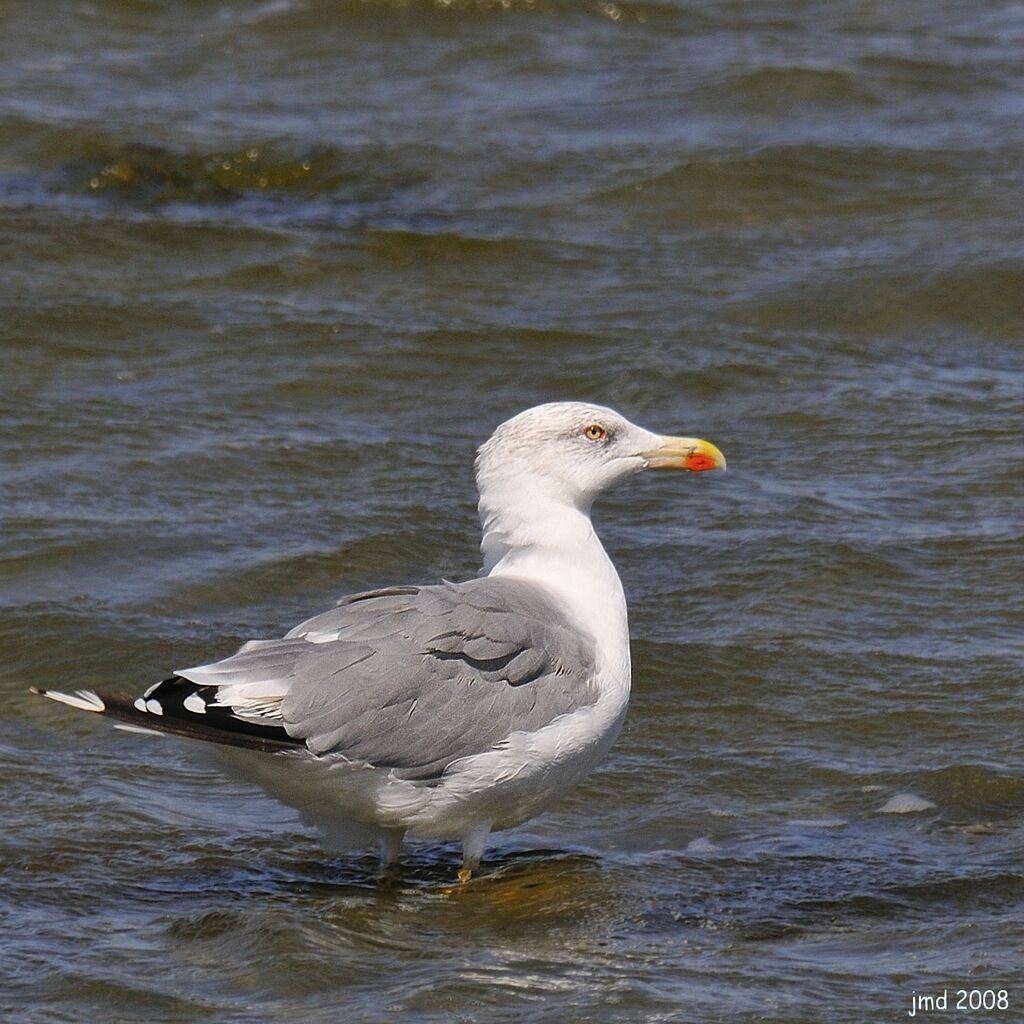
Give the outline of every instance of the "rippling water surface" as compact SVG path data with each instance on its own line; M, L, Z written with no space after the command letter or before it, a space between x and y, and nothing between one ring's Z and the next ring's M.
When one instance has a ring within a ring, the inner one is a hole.
M1011 1008L955 1019L1024 1020L1021 556L1024 537L1024 14L1019 4L481 0L57 3L7 2L0 34L0 461L0 576L2 1017L30 1021L886 1021L905 1016L913 993L1005 988ZM347 591L383 583L469 577L477 565L471 454L496 423L529 403L564 397L605 401L648 426L710 437L729 455L728 476L641 479L602 502L598 522L630 596L635 680L629 724L603 769L555 812L495 841L480 879L453 893L454 847L418 846L400 880L378 885L371 858L329 858L287 812L218 772L201 750L117 732L28 696L27 686L140 688L172 667L228 653L244 638L277 634Z

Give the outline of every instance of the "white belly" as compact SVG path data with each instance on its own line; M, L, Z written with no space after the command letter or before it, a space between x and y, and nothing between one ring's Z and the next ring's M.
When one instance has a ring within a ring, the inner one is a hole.
M369 846L385 830L403 829L410 838L456 840L484 822L493 830L513 827L547 809L582 781L607 752L623 725L629 688L616 687L606 692L595 704L560 717L536 733L515 733L491 750L462 759L449 766L441 780L430 784L399 779L389 770L355 765L341 759L317 758L302 753L268 754L231 748L220 751L222 759L233 772L260 784L270 795L299 811L304 821L323 830L328 845L342 850Z
M493 831L512 827L544 811L578 785L605 755L621 729L627 702L608 695L594 705L563 716L535 733L516 733L490 751L461 760L450 767L427 803L406 822L410 836L453 838L463 835L467 829L481 822L489 822Z

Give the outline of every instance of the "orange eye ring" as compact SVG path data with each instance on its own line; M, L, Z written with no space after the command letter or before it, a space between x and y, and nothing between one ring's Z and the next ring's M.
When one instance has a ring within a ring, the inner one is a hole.
M601 425L597 423L591 423L584 428L582 432L584 437L591 441L599 441L604 440L607 436L607 430Z

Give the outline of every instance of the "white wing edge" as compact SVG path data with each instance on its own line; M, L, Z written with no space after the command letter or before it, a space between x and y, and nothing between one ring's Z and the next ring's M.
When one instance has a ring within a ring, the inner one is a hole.
M55 701L81 710L102 713L107 709L103 700L93 691L85 690L79 690L72 694L56 691L31 688L34 692Z

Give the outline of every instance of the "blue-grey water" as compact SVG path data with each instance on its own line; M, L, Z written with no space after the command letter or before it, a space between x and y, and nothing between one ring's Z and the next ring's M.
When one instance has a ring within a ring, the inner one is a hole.
M915 995L949 993L949 1010L921 1010L917 1020L1024 1020L1024 745L1022 741L1024 488L1024 10L1019 3L703 2L696 0L323 0L6 2L0 12L0 857L0 1019L33 1022L878 1022L905 1019ZM28 687L141 689L173 668L227 654L245 638L275 635L355 588L471 576L478 566L471 456L497 422L529 404L559 397L603 401L653 429L709 437L727 453L729 474L641 478L601 503L597 521L630 597L635 692L626 729L601 771L555 812L495 839L479 879L454 892L455 847L417 846L398 881L378 885L371 857L329 857L287 811L223 774L195 747L123 733L28 695ZM958 990L1005 993L1006 1008L955 1010Z

